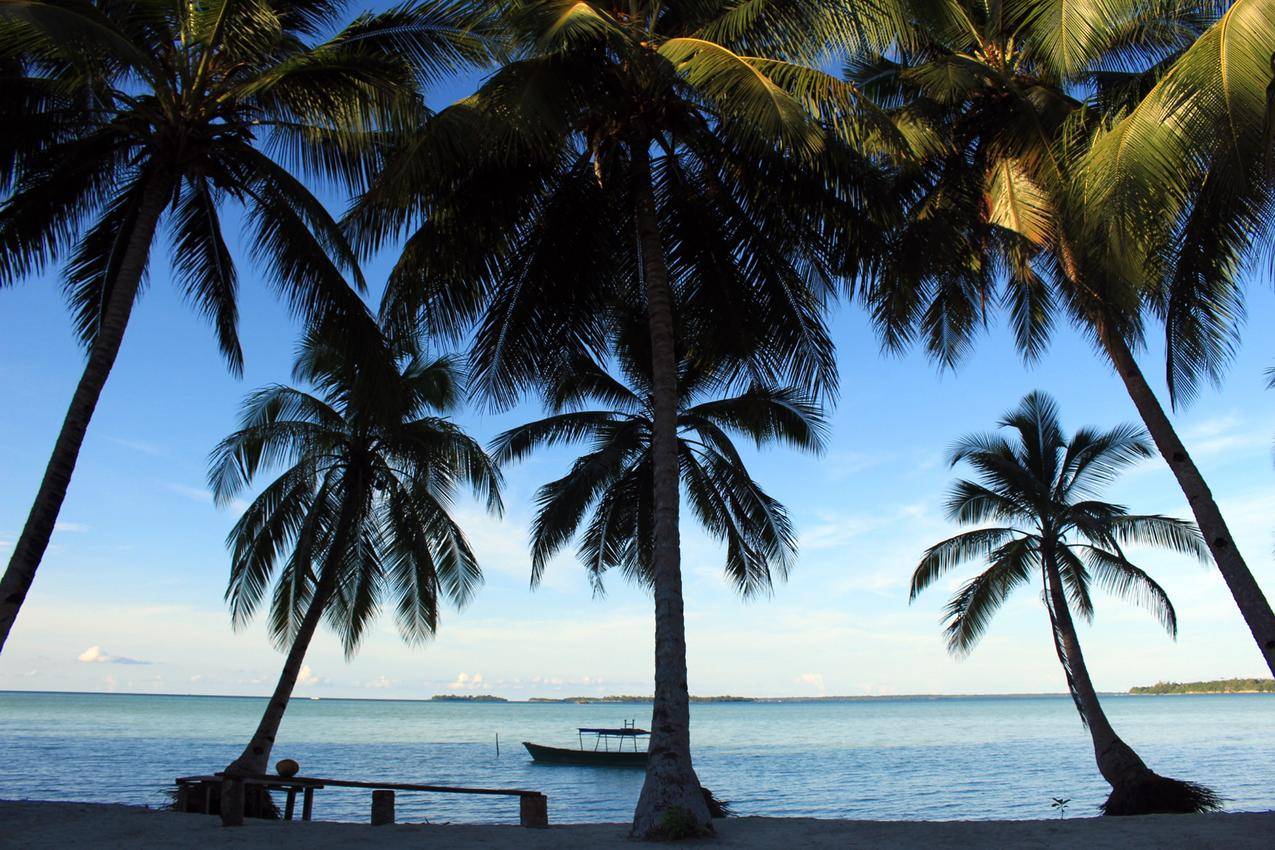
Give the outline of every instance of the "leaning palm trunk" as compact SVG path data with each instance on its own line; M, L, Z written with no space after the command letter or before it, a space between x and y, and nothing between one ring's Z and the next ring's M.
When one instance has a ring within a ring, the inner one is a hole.
M1187 499L1205 541L1269 669L1275 675L1275 614L1238 549L1209 487L1181 441L1124 340L1098 322L1097 327L1101 343L1115 367L1158 449L1167 461Z
M0 653L2 651L47 548L68 489L88 425L116 360L146 266L159 219L169 199L171 187L163 178L152 177L136 211L130 230L117 236L117 242L122 252L90 350L87 363L74 393L32 507L0 583Z
M1066 675L1069 688L1082 719L1090 731L1098 768L1103 777L1112 786L1112 792L1101 808L1105 815L1131 815L1161 813L1192 813L1219 809L1222 801L1212 790L1200 785L1160 776L1150 769L1130 746L1123 741L1114 730L1101 706L1087 669L1063 589L1062 580L1053 557L1046 554L1045 563L1047 594L1046 604L1052 623L1055 648Z
M299 626L282 669L278 682L257 728L241 755L227 767L225 773L232 776L266 773L273 746L313 636L336 586L340 555L346 549L346 542L353 526L355 513L353 499L343 507L328 555L328 562L321 567L321 577L316 587L308 608Z
M638 244L645 289L652 354L652 369L653 569L655 613L655 681L647 773L634 816L632 834L639 838L677 838L711 831L711 821L690 756L688 679L679 544L679 470L677 454L677 377L672 296L658 226L647 138L633 143L633 186Z

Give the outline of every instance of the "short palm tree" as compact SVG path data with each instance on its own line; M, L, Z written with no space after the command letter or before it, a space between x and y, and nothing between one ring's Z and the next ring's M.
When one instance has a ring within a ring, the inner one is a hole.
M987 562L987 568L960 588L946 608L946 632L949 650L958 657L972 651L994 615L1014 590L1038 580L1053 629L1054 645L1081 718L1091 732L1098 769L1113 789L1102 810L1110 815L1207 811L1220 808L1220 797L1200 785L1159 776L1117 735L1103 711L1083 658L1071 608L1087 620L1093 619L1092 584L1149 608L1170 634L1176 636L1177 622L1173 606L1161 586L1125 556L1125 545L1158 546L1205 560L1209 554L1194 524L1157 515L1130 515L1123 507L1098 500L1099 490L1130 465L1153 454L1144 431L1127 425L1103 432L1085 427L1067 439L1061 429L1054 401L1035 391L999 423L1015 432L1012 440L995 433L962 438L951 453L951 464L967 462L979 472L979 481L958 480L947 503L950 518L962 524L981 526L929 547L912 577L910 598L967 561Z
M961 360L990 311L1004 305L1024 356L1040 356L1061 313L1085 328L1114 367L1190 504L1208 547L1268 665L1275 673L1275 615L1235 543L1216 501L1135 358L1149 319L1161 320L1166 330L1166 367L1171 399L1189 398L1201 377L1218 379L1230 357L1243 309L1243 262L1272 237L1270 192L1237 188L1246 178L1209 165L1190 180L1211 190L1188 204L1144 187L1149 198L1125 224L1144 227L1135 240L1120 240L1097 188L1130 174L1156 182L1148 169L1125 171L1123 159L1100 177L1095 150L1125 151L1123 138L1102 131L1149 89L1199 92L1202 103L1227 90L1225 83L1184 87L1171 80L1200 80L1211 49L1215 65L1237 59L1238 72L1250 85L1260 32L1271 25L1255 2L1238 2L1219 20L1214 4L1182 0L1122 0L1073 3L1027 0L990 6L969 0L940 0L938 13L915 16L906 51L857 57L851 75L897 118L921 154L918 166L903 169L896 189L908 212L881 254L868 300L888 346L899 347L918 339L948 367ZM1244 144L1252 150L1254 111L1251 85L1245 98ZM1239 47L1231 47L1222 33L1234 24ZM1142 143L1142 156L1155 157L1159 147ZM1178 120L1154 119L1169 128Z
M244 405L240 430L226 438L211 455L209 482L219 504L235 498L270 466L284 469L253 501L227 537L233 561L227 595L236 627L244 626L260 608L273 581L269 625L271 638L288 653L277 685L255 733L227 773L263 774L308 647L322 618L341 637L347 656L356 652L367 626L383 604L392 604L402 638L414 644L430 639L437 630L440 594L459 606L468 600L482 579L479 566L462 530L448 511L458 490L465 485L495 513L501 512L500 474L479 445L443 416L458 402L457 373L453 358L396 357L387 347L347 342L343 325L310 332L301 347L293 377L315 391L275 385L250 394Z
M656 614L656 658L650 760L632 825L635 837L658 837L712 830L692 761L678 534L678 336L709 360L728 355L764 384L800 386L816 395L834 385L834 361L822 318L832 220L861 222L870 167L840 142L856 133L853 87L794 60L814 54L823 35L838 26L837 5L797 0L762 0L742 6L732 0L686 3L521 0L503 5L500 19L516 59L495 72L474 95L443 112L392 161L351 220L370 247L398 233L409 237L389 285L389 314L399 322L426 321L432 331L460 334L477 322L472 371L480 389L501 405L542 384L579 359L608 360L619 310L641 304L650 338L652 535L651 571Z
M302 318L362 308L340 272L358 273L354 257L336 223L299 177L355 186L375 167L378 137L418 122L423 114L416 82L484 57L480 23L464 5L438 0L361 16L328 38L344 0L26 0L0 4L0 116L6 129L0 141L0 288L38 271L51 261L64 263L65 287L88 358L34 502L0 584L0 645L2 649L51 536L91 417L115 360L162 225L166 222L177 281L193 305L212 322L221 349L233 372L241 371L242 354L236 332L238 274L223 236L220 213L228 201L242 208L250 250L263 277Z
M537 494L538 511L532 529L532 585L539 584L547 562L583 528L577 552L597 593L602 591L605 572L617 568L628 579L648 588L653 585L652 390L648 357L626 359L625 370L631 386L587 361L546 393L552 416L502 432L491 445L494 459L501 464L521 460L537 449L554 445L587 442L590 450L575 461L567 475L543 486ZM725 574L745 598L770 591L776 578L786 578L796 554L796 536L784 506L767 494L751 476L733 442L731 433L749 437L757 446L779 441L811 452L822 449L824 424L820 408L807 396L794 388L754 385L732 396L713 399L714 375L683 360L679 369L678 452L682 483L695 518L726 547Z

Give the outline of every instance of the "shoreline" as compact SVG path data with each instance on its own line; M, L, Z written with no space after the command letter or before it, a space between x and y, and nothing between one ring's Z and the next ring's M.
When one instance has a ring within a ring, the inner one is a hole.
M691 703L700 705L838 703L867 702L1071 698L1067 692L1049 692L1027 693L1004 693L930 694L754 697L719 696L691 696ZM390 703L428 703L450 705L651 705L651 698L582 697L552 698L534 697L522 699L481 699L385 697L321 696L307 695L294 698L300 701L336 701ZM257 700L268 699L270 695L130 692L115 691L30 690L0 689L0 695L39 695ZM1175 693L1132 693L1128 691L1099 691L1099 697L1201 696L1275 696L1275 691L1199 691Z
M224 829L216 817L114 804L0 800L0 847L39 850L80 846L114 850L143 846L148 848L225 847L282 850L330 850L370 840L387 850L437 846L457 850L497 848L552 850L571 848L633 848L625 824L552 825L547 829L528 829L510 825L404 824L374 827L364 823L250 821L242 828ZM1077 818L1019 821L882 821L747 817L714 821L718 835L676 846L726 847L750 850L786 846L839 849L849 846L964 850L985 847L1063 848L1085 846L1087 850L1122 850L1192 845L1240 850L1275 847L1275 812L1192 815L1158 815L1124 818Z

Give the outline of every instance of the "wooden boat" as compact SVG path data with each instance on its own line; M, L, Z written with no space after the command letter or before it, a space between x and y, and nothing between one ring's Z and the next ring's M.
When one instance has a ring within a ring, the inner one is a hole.
M536 763L608 767L646 767L647 753L645 746L639 749L639 738L649 736L649 732L635 727L630 721L619 728L600 728L586 727L578 728L578 736L580 744L578 749L553 747L523 741L524 746ZM592 748L585 745L584 734L593 735Z

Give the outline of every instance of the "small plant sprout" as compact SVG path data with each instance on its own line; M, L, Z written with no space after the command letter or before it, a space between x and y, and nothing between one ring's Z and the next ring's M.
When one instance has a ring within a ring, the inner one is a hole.
M1060 819L1064 819L1067 806L1070 802L1070 798L1064 798L1054 797L1052 798L1051 808L1057 809L1059 814Z

